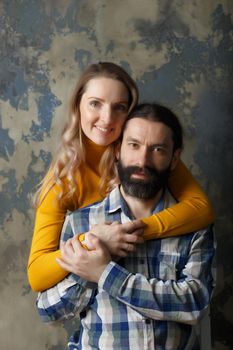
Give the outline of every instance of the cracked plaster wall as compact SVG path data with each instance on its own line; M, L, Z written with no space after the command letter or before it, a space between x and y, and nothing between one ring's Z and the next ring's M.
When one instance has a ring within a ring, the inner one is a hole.
M137 80L142 100L156 100L169 106L179 115L184 126L186 137L183 158L212 199L217 213L216 227L218 243L218 284L212 306L212 322L213 350L228 350L233 348L233 261L232 257L233 239L232 231L233 225L232 211L233 203L232 161L233 157L232 127L233 25L233 3L226 0L173 0L117 0L70 0L40 0L0 0L0 29L1 33L0 56L0 257L1 278L0 283L0 348L4 350L12 349L57 350L64 349L70 326L52 328L41 323L35 309L35 296L30 290L25 272L33 228L34 213L30 200L30 194L45 172L56 148L69 96L81 70L90 63L101 60L113 61L122 65Z

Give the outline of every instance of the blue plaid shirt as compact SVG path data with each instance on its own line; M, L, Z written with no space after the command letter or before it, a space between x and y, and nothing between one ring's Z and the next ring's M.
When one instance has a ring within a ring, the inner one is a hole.
M182 236L148 241L137 247L137 251L129 254L127 258L121 259L118 263L111 261L102 274L98 284L88 282L76 275L71 274L56 286L39 294L37 304L39 314L44 322L49 322L68 319L78 314L81 320L81 326L69 340L68 349L133 350L155 350L169 349L176 350L199 349L197 330L198 322L205 312L209 304L214 282L212 264L214 253L214 239L211 227L210 228ZM128 211L118 188L115 188L106 199L93 205L78 210L67 216L64 226L61 239L66 240L78 233L88 231L91 225L108 221L126 222L130 220ZM174 200L167 190L155 209L154 214L174 204ZM76 327L79 328L79 320Z

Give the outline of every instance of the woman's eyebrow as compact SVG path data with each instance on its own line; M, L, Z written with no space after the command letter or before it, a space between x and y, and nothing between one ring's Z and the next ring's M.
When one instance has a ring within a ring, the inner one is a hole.
M88 99L95 99L100 101L104 101L104 100L100 98L95 96L90 96L92 97L88 97Z
M99 101L104 102L104 99L101 98L96 96L91 96L87 98L88 100L91 99L95 99ZM115 104L126 104L127 106L128 102L129 101L124 100L120 100L112 103Z

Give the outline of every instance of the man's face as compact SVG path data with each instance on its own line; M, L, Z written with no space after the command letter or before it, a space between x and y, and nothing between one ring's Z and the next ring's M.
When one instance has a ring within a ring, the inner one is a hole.
M167 182L170 171L174 168L179 158L180 150L173 151L174 144L172 137L172 130L164 124L160 122L151 121L140 118L133 118L127 122L124 132L120 149L117 154L118 162L118 173L120 181L124 190L127 194L137 198L148 199L155 197L158 192L167 185Z

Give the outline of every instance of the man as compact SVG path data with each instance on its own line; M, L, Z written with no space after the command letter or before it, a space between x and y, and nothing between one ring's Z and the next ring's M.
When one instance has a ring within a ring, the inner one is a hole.
M75 212L67 217L61 239L67 241L63 246L63 260L59 261L60 265L73 273L53 288L39 295L38 302L38 311L45 322L65 319L80 313L81 323L80 331L72 337L68 345L69 349L108 349L118 350L131 349L136 350L149 349L199 349L198 340L195 326L208 307L213 287L212 264L214 253L214 240L211 228L177 237L154 240L138 245L136 251L131 252L127 257L115 262L105 245L96 237L89 234L90 251L84 249L76 238L68 239L74 236L76 232L87 232L93 224L111 221L127 222L131 219L148 216L174 204L175 200L169 192L167 186L168 176L178 162L182 146L182 129L176 116L167 108L154 104L139 105L127 121L122 140L116 151L118 175L121 185L115 188L105 200Z

